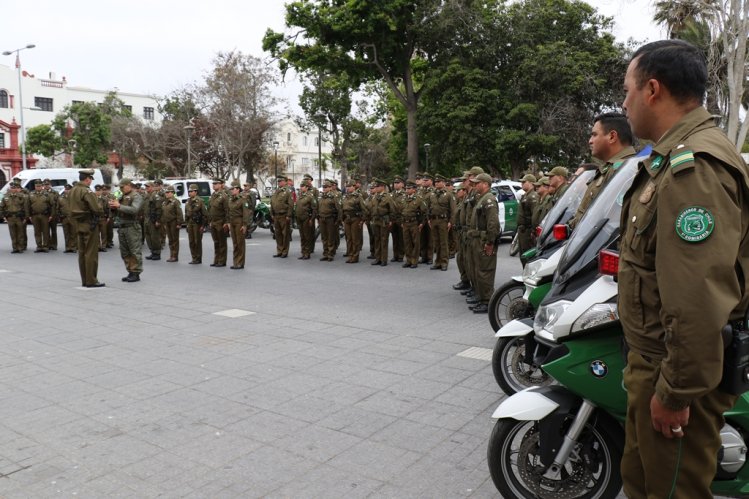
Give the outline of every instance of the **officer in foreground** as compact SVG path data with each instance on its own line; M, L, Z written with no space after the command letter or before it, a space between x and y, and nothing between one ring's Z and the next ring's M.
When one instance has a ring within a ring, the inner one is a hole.
M202 242L203 234L208 218L208 212L202 198L198 196L198 184L190 184L188 188L188 200L185 206L185 218L187 222L187 229L191 258L190 264L202 264Z
M114 199L109 201L109 208L115 211L119 221L118 228L118 237L121 257L125 265L128 275L122 278L122 282L135 282L140 281L140 275L143 271L142 256L142 231L138 218L143 202L143 198L133 187L132 181L128 178L122 178L119 184L122 195L120 200Z
M749 300L745 279L749 272L749 182L746 165L703 106L708 71L701 51L684 41L668 40L649 43L635 52L625 75L623 108L636 136L655 142L651 156L642 162L622 207L621 259L619 269L619 312L629 350L624 380L628 393L625 448L621 466L625 494L632 498L711 498L710 485L716 471L716 462L721 443L722 413L733 405L737 398L720 389L724 352L721 328L744 318Z
M469 307L475 313L487 313L489 302L494 291L494 287L497 259L497 244L499 240L500 232L497 200L490 190L492 179L490 175L483 173L471 179L476 193L476 200L467 233L470 243L470 250L475 279L474 287L477 303Z
M99 282L97 278L99 244L97 228L99 219L104 216L104 212L90 187L94 177L94 169L85 169L79 171L79 181L71 191L69 204L72 218L75 222L78 241L77 240L79 268L82 286L90 288L105 287L104 283Z

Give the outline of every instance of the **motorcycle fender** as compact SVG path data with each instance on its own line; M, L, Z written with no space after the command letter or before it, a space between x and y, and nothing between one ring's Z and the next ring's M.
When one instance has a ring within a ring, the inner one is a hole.
M522 275L517 275L519 276L512 276L511 279L513 281L523 284L524 282Z
M538 387L530 387L511 396L504 400L497 408L491 417L495 419L504 418L509 418L522 421L533 421L542 419L552 413L559 407L559 403L546 396Z
M533 332L533 321L532 317L527 319L517 319L511 321L501 328L495 333L495 338L512 337L518 337L526 335Z

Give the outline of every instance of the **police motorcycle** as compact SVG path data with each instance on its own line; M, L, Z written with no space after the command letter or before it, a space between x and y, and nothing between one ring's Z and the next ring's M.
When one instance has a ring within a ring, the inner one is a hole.
M273 234L274 228L269 206L258 197L256 200L253 218L250 223L248 232L250 233L254 232L257 228L270 229Z
M491 417L497 420L488 444L488 462L493 482L504 497L547 498L615 498L621 488L620 463L624 446L624 422L626 415L626 396L622 376L625 363L617 304L617 287L619 224L622 202L636 171L636 159L628 161L591 206L577 229L571 236L561 257L552 288L540 306L533 321L534 334L529 343L545 346L545 356L535 360L554 381L553 385L530 387L503 400ZM722 444L713 491L721 495L740 495L749 493L749 466L745 466L747 450L745 436L749 434L749 393L744 393L733 408L725 414L727 423L721 431ZM745 335L744 353L749 354L749 335ZM746 364L740 372L745 376L749 369ZM528 351L537 351L530 344Z
M525 289L523 298L516 301L510 311L514 315L514 319L505 323L495 334L496 341L492 357L492 368L495 379L505 393L511 395L530 386L542 386L550 384L554 381L541 368L538 361L543 358L548 351L548 347L533 340L533 317L552 286L552 280L569 237L569 228L565 223L573 216L579 205L589 182L596 173L592 171L589 176L579 176L585 180L582 184L573 183L560 201L560 204L574 187L582 190L582 194L573 194L573 198L568 201L570 206L564 212L552 210L544 221L543 228L536 250L540 253L538 257L526 265L523 274ZM616 176L617 182L613 189L618 189L625 183L631 182L633 173L636 169L637 161L649 155L651 149L649 145L629 161L620 166ZM587 213L578 226L592 222ZM596 204L609 187L606 186L596 199ZM604 203L612 204L616 201L609 196ZM629 171L622 177L623 170Z

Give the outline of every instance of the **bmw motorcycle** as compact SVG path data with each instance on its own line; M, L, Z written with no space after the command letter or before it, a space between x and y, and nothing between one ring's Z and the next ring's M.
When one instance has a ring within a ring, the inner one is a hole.
M248 233L254 232L257 228L270 229L273 234L274 232L274 228L269 206L258 198L256 201L254 214L252 219L248 228Z
M561 257L553 285L533 319L533 334L528 343L528 352L546 353L536 361L555 383L547 386L530 387L511 396L501 403L492 416L497 420L488 444L488 462L493 482L504 497L523 498L616 498L621 488L620 463L624 446L624 421L626 414L626 394L622 381L625 359L622 346L623 335L617 309L618 238L621 207L624 194L631 184L636 169L628 162L595 201L585 216L585 220L571 236ZM749 431L749 393L745 393L725 415L727 423L721 431L722 444L713 491L720 495L743 495L749 493L749 469L746 465L747 446L745 438ZM544 346L538 350L531 345Z

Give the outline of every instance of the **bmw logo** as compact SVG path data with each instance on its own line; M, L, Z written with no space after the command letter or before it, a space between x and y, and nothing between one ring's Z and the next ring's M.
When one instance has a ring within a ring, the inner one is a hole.
M590 368L591 372L593 376L600 379L605 377L608 372L608 367L602 360L596 360L591 363Z

